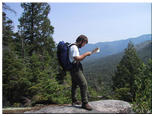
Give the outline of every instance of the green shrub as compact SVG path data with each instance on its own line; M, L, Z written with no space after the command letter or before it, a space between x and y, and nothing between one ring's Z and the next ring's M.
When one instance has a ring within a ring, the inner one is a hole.
M117 99L127 101L131 101L130 97L131 99L131 96L130 89L128 88L118 88L120 89L116 89L114 93L114 99Z

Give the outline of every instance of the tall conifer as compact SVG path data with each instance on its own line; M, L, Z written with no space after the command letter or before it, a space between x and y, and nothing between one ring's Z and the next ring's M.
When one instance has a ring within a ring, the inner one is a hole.
M19 19L20 25L19 24L20 33L22 37L23 40L22 43L26 52L28 53L28 55L32 56L33 53L37 53L43 55L44 52L47 51L51 54L49 55L53 55L53 49L55 46L55 44L53 40L52 35L54 31L53 25L52 27L49 18L48 20L48 15L50 11L50 7L48 3L22 3L21 6L24 10L24 11L21 18Z
M119 89L124 88L126 88L122 90L126 90L125 93L125 95L128 95L127 99L126 98L123 100L126 100L130 101L134 99L135 98L135 94L136 88L135 84L134 84L136 76L135 75L139 73L139 70L138 70L141 66L142 62L141 61L138 57L136 53L135 47L134 46L132 42L129 42L128 46L125 50L124 55L122 59L118 65L117 67L117 71L116 72L114 77L113 75L113 88L115 91L119 91ZM123 92L121 91L120 91L121 93L119 93L119 94L123 95L121 94ZM120 97L122 98L122 96Z

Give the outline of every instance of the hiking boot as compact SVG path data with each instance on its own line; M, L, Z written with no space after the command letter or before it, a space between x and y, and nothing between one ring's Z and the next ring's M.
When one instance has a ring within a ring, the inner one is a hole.
M77 105L81 105L81 102L79 101L74 101L76 102L72 102L72 106Z
M86 104L82 104L82 108L86 109L87 110L92 110L92 108L87 102Z

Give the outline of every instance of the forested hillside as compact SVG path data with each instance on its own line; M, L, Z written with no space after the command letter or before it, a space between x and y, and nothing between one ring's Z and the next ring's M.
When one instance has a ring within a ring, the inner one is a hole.
M2 84L3 92L3 107L19 107L34 106L38 104L62 104L71 103L71 78L69 73L65 76L62 71L62 66L61 68L59 64L57 58L56 46L54 40L52 36L54 33L54 28L51 24L52 19L48 20L48 15L51 9L49 3L21 3L21 6L24 10L21 17L19 19L18 31L16 32L13 31L13 23L11 19L6 15L5 11L8 10L11 12L14 11L3 2L3 75ZM94 97L88 100L93 100L97 94L93 89L89 87L89 94ZM78 96L79 99L79 93Z
M55 43L52 37L54 32L54 28L51 24L48 18L48 14L50 11L50 6L46 3L22 3L21 6L24 10L19 20L18 32L14 33L13 30L13 23L5 13L6 10L10 10L6 4L3 4L3 107L8 107L12 106L16 107L23 106L33 106L36 104L40 104L63 103L70 103L70 90L66 89L69 85L69 81L65 86L61 85L57 79L60 74L60 68L56 58Z
M3 106L20 106L24 101L27 105L32 104L38 101L47 99L52 96L47 96L46 89L49 88L50 92L58 90L55 89L59 89L54 81L55 81L55 77L58 73L58 66L56 60L55 51L52 49L55 48L55 44L53 40L52 35L55 29L50 25L50 21L47 17L50 10L49 4L45 3L22 3L21 6L24 10L19 21L20 22L17 34L13 32L13 22L6 16L5 11L5 4L2 5L4 10L3 15ZM32 101L30 104L30 99ZM48 85L47 87L44 85ZM51 101L55 100L48 100Z
M100 82L104 83L105 89L106 92L108 88L109 92L111 90L112 80L112 76L114 73L116 69L116 67L122 58L124 54L124 51L117 54L111 55L105 57L101 57L96 60L97 59L92 59L85 62L83 62L84 70L84 72L87 78L88 78L87 80L89 81L90 85L97 89L100 89L101 86L96 82ZM135 46L137 54L142 61L147 64L148 60L152 58L152 41L149 40Z
M122 75L120 80L117 78L122 74L116 73L119 67L119 63L123 61L122 60L127 63L123 66L131 65L132 69L130 70L136 70L139 68L134 66L136 65L134 64L132 65L128 63L131 62L137 62L132 60L135 58L129 59L130 61L127 62L125 58L126 50L130 50L129 49L128 47L124 52L121 52L117 54L112 55L105 57L98 58L97 60L94 59L88 62L88 61L83 63L84 69L84 74L85 74L87 79L90 86L96 90L99 95L101 95L103 99L107 99L111 98L120 99L130 102L134 101L136 100L133 100L133 95L130 95L130 92L126 93L126 91L129 91L132 86L131 84L128 88L123 89L122 87L119 87L120 89L115 90L116 86L120 86L120 82L124 84L121 85L125 85L128 86L128 84L125 84L129 81L126 78L127 73L123 70L120 72L124 75ZM142 43L135 46L136 47L131 47L131 49L134 49L134 54L136 54L137 59L135 60L139 60L139 61L143 67L147 65L147 67L152 68L151 63L150 64L152 57L152 41L146 41ZM149 86L151 86L151 76L145 76L147 73L148 72L143 72L146 73L146 74L142 74L143 76L139 77L143 82L147 79L145 78L149 78ZM139 112L143 113L145 113L148 108L148 111L151 107L150 103L151 103L150 99L144 108L146 107L145 111L136 110ZM152 88L149 88L149 91L148 96L144 95L146 96L145 98L149 96ZM129 51L129 55L133 57L132 53L132 51ZM132 74L133 76L133 72L129 72L130 76ZM142 69L140 71L139 69L139 74L142 73ZM117 77L113 76L116 74ZM152 70L146 69L147 70L151 71ZM131 42L132 46L134 45ZM137 98L134 97L134 99L137 99ZM151 74L151 72L148 73L149 74ZM131 76L127 77L130 78ZM133 81L137 82L136 80ZM134 93L135 94L134 96L136 96L136 94ZM152 97L148 98L151 99L151 98Z
M23 8L23 13L19 19L19 23L17 32L14 32L14 26L12 20L5 14L6 10L13 11L12 9L7 6L3 2L2 23L3 29L2 33L3 45L3 49L2 56L3 54L2 75L2 91L3 107L25 107L34 106L38 104L64 104L71 103L71 78L69 72L64 75L62 68L59 64L57 59L56 52L56 44L53 37L54 32L54 28L51 24L52 19L48 20L48 15L51 9L49 3L21 3L21 7ZM127 101L131 102L134 106L134 110L138 113L151 113L152 111L152 66L152 47L151 34L140 36L138 41L140 44L135 44L128 42L123 51L112 50L117 46L121 46L118 44L109 43L114 47L110 50L110 46L106 47L103 43L101 46L102 47L109 48L111 54L103 54L103 56L97 59L92 59L88 61L83 62L84 70L88 83L88 96L90 101L101 99L118 99ZM79 100L81 99L78 88L78 96ZM124 45L123 41L117 41ZM102 52L106 49L101 49ZM96 46L90 48L92 49L96 47ZM135 41L135 38L131 40Z

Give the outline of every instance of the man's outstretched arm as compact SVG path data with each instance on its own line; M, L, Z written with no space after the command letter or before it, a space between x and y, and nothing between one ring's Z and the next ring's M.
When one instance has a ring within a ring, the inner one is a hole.
M87 52L79 56L75 56L74 59L77 61L81 61L86 57L91 55L93 53L91 52Z

